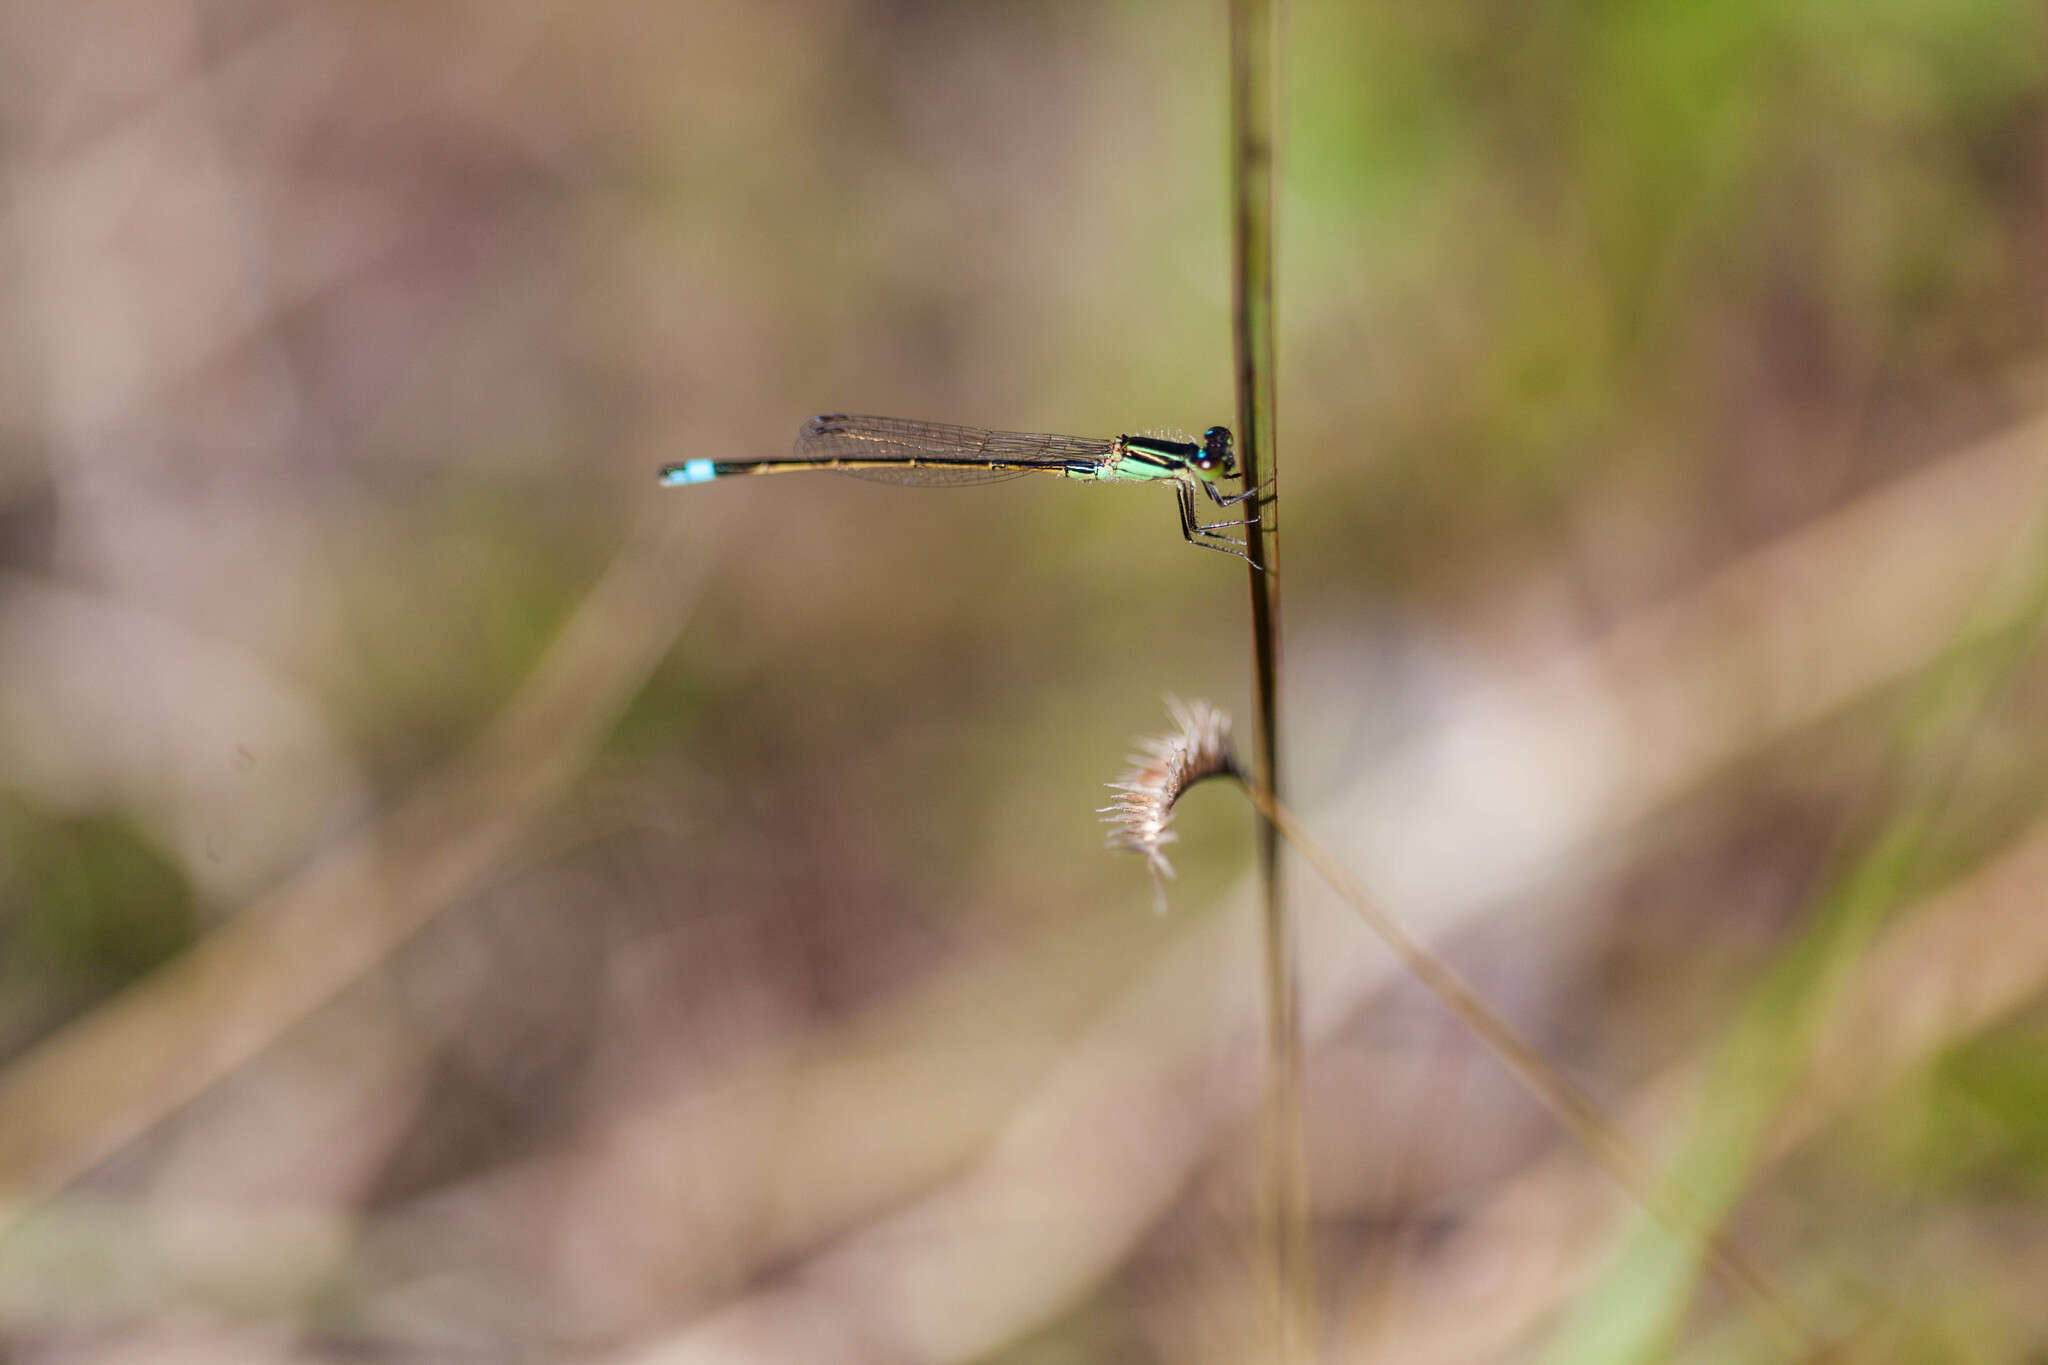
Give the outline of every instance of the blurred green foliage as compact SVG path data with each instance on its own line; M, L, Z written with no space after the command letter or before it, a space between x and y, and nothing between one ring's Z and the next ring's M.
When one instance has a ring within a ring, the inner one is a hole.
M173 957L193 940L199 923L181 870L126 820L115 816L61 814L0 790L0 1057L12 1056L52 1026L99 1001Z
M1973 1196L1990 1200L2037 1200L2048 1196L2048 1022L2036 1014L1952 1049L1931 1071L1929 1088L1915 1097L1920 1104L1913 1174L1921 1189L1936 1197Z
M1732 4L1297 6L1283 286L1289 290L1288 417L1298 472L1371 460L1380 468L1354 506L1374 551L1366 570L1428 580L1453 568L1440 549L1447 528L1461 546L1554 537L1603 481L1662 466L1700 503L1739 514L1721 528L1742 536L1743 491L1769 462L1825 468L1812 446L1840 439L1839 416L1874 390L1945 402L2031 351L2040 335L2024 157L2043 91L2042 15L2012 0L1860 5L1745 0Z

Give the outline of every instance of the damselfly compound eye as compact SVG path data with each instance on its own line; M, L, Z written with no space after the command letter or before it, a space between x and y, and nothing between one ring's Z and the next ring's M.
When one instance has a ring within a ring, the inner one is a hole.
M1203 449L1204 457L1213 463L1202 466L1207 468L1219 465L1226 474L1235 473L1234 442L1233 434L1227 427L1213 426L1204 432Z

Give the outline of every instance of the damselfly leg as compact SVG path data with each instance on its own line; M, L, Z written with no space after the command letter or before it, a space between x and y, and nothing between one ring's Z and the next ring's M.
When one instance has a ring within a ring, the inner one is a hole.
M1248 514L1243 519L1202 524L1194 515L1196 505L1191 495L1187 500L1190 513L1188 520L1195 532L1213 532L1233 527L1257 524L1261 519L1259 510L1269 499L1263 495L1254 501ZM1238 507L1254 497L1254 490L1245 490L1233 495L1223 495L1212 482L1204 480L1199 485L1219 508ZM1269 489L1273 486L1270 480L1265 487Z
M1184 540L1190 544L1230 554L1245 560L1255 568L1261 568L1245 551L1239 542L1232 538L1218 533L1227 528L1245 525L1257 520L1256 514L1242 520L1205 524L1199 521L1192 481L1175 480L1174 484Z
M1213 482L1203 482L1202 487L1214 503L1220 507L1236 506L1257 496L1255 506L1262 506L1269 501L1277 481L1275 477L1256 489L1246 488L1233 495L1226 495L1220 492Z

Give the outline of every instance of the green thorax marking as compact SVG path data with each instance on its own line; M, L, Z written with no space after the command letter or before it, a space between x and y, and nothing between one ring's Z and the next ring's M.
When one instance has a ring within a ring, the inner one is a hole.
M1201 447L1192 443L1151 436L1124 436L1119 439L1116 457L1099 468L1093 476L1100 480L1147 481L1181 477L1189 471L1191 459L1201 452Z

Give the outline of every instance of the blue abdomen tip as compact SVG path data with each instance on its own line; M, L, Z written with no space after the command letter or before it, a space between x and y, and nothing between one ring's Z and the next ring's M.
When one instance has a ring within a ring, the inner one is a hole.
M690 460L681 464L666 466L661 473L661 481L664 485L677 486L706 482L716 478L713 460L699 458Z

